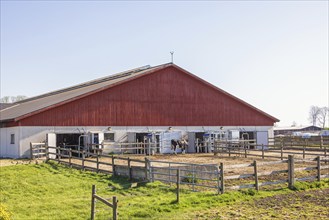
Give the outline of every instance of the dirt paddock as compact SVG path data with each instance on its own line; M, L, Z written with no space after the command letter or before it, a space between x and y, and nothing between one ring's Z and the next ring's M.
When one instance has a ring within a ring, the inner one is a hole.
M280 161L280 159L274 158L266 158L262 159L261 157L253 156L249 156L246 158L242 155L233 155L229 158L227 154L214 155L213 153L197 153L193 154L166 154L149 156L143 155L130 155L126 154L122 155L113 155L123 158L128 158L143 161L147 158L153 161L160 161L176 163L205 164L203 165L218 165L223 162L224 170L230 173L234 173L252 170L254 168L250 167L228 169L231 165L244 164L251 164L256 160L258 164L260 164L272 161ZM11 159L0 159L0 166L16 165L21 164L39 163L45 160L35 160L21 159L17 160ZM288 163L282 163L278 164L266 165L259 166L259 172L264 171L268 171L282 169L280 170L287 169ZM85 161L84 166L96 168L96 158L89 157L85 159L89 160L91 161ZM112 162L112 158L106 157L101 157L98 161L111 164ZM113 171L111 165L100 164L99 168L105 170ZM115 159L115 165L127 165L127 160ZM72 164L82 165L81 159L71 159ZM131 161L131 166L144 166L144 163L140 162L135 162ZM301 163L296 163L295 167L297 168L304 165L309 162L305 162ZM160 166L169 166L166 164L152 162L153 165ZM301 159L301 155L295 155L296 160ZM316 161L310 163L311 166L316 165ZM61 161L69 162L69 160L62 158ZM316 157L314 156L307 156L308 159ZM286 153L284 156L287 157Z
M203 164L215 164L219 165L220 163L224 163L224 165L230 165L244 163L250 163L254 161L255 160L263 160L260 158L255 158L257 157L249 158L245 158L241 156L237 156L231 157L219 155L216 156L212 153L199 153L197 154L181 154L173 155L175 154L169 155L159 155L151 156L150 159L153 160L165 161L178 162L188 163ZM267 159L263 161L273 161L273 159Z

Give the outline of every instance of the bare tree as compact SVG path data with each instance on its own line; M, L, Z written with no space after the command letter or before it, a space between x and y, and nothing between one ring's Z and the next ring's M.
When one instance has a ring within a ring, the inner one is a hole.
M10 97L12 102L14 102L12 103L16 102L26 99L27 97L23 95L17 95L19 96L14 96Z
M5 96L1 98L0 102L3 103L10 103L10 96Z
M322 128L324 129L325 127L326 122L328 121L329 109L328 107L323 107L319 109L318 120L319 123Z
M311 125L316 126L317 120L318 122L318 117L320 113L320 108L317 106L312 106L310 107L309 116L309 121L313 124Z
M0 99L0 102L3 103L11 103L23 100L27 98L28 97L23 95L20 95L16 96L5 96Z

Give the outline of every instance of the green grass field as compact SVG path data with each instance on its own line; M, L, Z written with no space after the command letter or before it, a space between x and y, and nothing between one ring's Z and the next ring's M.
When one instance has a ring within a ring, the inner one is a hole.
M75 170L56 163L14 165L0 168L0 190L1 196L0 219L6 219L4 212L8 211L12 219L90 219L91 185L95 184L97 188L97 194L105 198L110 198L115 195L119 199L118 219L237 219L298 218L325 219L329 217L329 180L320 182L297 184L294 191L286 189L257 192L253 190L229 192L222 195L204 192L191 192L182 190L179 204L175 203L176 196L175 189L158 182L141 184L135 188L130 188L130 184L125 178L113 178L113 176ZM96 219L107 219L113 213L108 207L98 202L97 207Z

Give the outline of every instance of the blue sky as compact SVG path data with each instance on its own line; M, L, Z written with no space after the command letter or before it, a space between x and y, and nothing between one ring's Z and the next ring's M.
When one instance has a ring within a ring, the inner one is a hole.
M95 1L1 1L1 97L8 96L25 95L29 97L144 65L157 65L170 61L170 51L175 51L174 62L181 67L270 114L280 119L280 126L291 125L293 121L304 125L308 124L308 113L310 105L329 106L328 71L328 1L219 1L143 2Z

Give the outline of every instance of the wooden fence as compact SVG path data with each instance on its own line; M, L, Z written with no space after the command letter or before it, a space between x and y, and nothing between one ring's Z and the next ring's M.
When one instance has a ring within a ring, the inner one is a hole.
M133 159L129 157L118 156L102 154L98 151L97 153L93 153L82 150L82 151L73 150L69 148L52 147L48 146L47 160L54 160L68 165L71 167L79 168L83 170L88 170L98 172L109 173L113 175L127 176L130 180L135 179L147 179L148 177L147 169L148 165L148 159L141 160ZM104 157L110 159L110 162L101 161ZM53 155L57 157L50 158L50 155ZM49 149L54 149L54 152L49 151Z
M293 155L289 155L287 160L276 161L259 163L256 161L250 164L240 164L227 166L223 169L225 169L225 174L224 178L226 189L236 190L246 188L254 188L258 191L260 187L266 186L287 183L289 188L293 188L296 181L312 181L316 180L319 181L324 178L329 178L329 165L325 165L329 160L325 158L322 158L319 156L313 159L309 159L301 160L295 159ZM233 170L240 172L236 175L227 175ZM263 169L266 171L260 172L259 170L267 166L271 169ZM278 164L287 164L280 168L279 168Z
M46 149L47 151L46 147L46 144L44 143L32 143L31 141L30 146L30 159L37 159L41 158L46 157L47 154Z
M117 220L117 213L118 201L116 197L117 196L113 196L112 200L113 202L111 203L107 200L103 198L96 194L96 186L94 185L92 185L92 189L91 206L91 220L93 220L95 219L96 201L97 200L103 203L111 208L112 208L113 214L113 220Z
M243 142L232 143L231 141L219 140L214 142L214 154L228 155L229 157L234 156L242 156L246 158L251 156L254 157L261 157L262 159L267 158L275 158L283 160L288 158L288 155L293 155L301 157L305 160L307 157L311 157L320 156L329 157L329 146L323 144L320 149L320 147L312 147L308 145L296 146L288 146L283 144L277 145L268 144L268 145L263 144L259 145L254 143L250 143L246 144L245 141Z
M112 153L121 154L128 153L132 154L136 154L153 155L160 152L160 147L158 143L149 141L145 142L131 143L111 142L105 142L101 144L97 144L98 148L108 152L111 151Z
M308 138L303 138L299 136L282 136L284 137L280 137L270 138L268 139L269 145L276 145L281 146L281 145L289 147L287 146L291 146L290 147L296 146L303 147L301 146L316 147L322 148L324 146L329 146L329 136L312 136Z
M177 184L177 170L180 170L179 182L182 186L194 191L206 190L215 191L218 193L223 193L227 190L234 190L246 188L254 188L257 190L262 187L287 183L291 189L294 185L295 181L309 181L320 180L323 178L329 178L329 165L325 164L329 162L329 157L320 156L304 159L295 157L294 155L289 155L287 159L277 161L263 162L254 161L252 164L240 164L225 166L222 162L220 165L216 164L200 164L184 163L153 160L146 157L142 160L132 159L128 157L109 155L104 155L99 153L93 153L82 151L79 152L71 149L67 149L56 147L47 147L47 159L56 161L67 164L71 167L123 176L129 177L130 180L137 179L141 179L145 181L159 181L171 184ZM110 162L104 162L102 158L107 158ZM50 156L55 154L56 158Z
M202 188L215 189L219 193L224 193L225 190L236 190L246 188L254 188L257 190L264 186L274 185L288 183L289 188L293 188L295 181L310 181L317 180L319 181L323 178L329 178L329 165L323 165L329 160L324 158L317 157L313 159L303 160L295 160L293 155L289 155L288 160L258 163L257 160L250 164L240 164L228 166L224 166L222 163L219 165L207 165L180 163L175 163L160 161L150 161L150 163L164 164L168 164L168 166L150 166L150 181L158 180L159 181L171 183L176 183L176 170L180 170L180 184L190 186L189 188L194 191L199 190ZM278 164L286 164L284 168L276 168ZM265 171L261 172L258 170L270 166L270 168ZM310 163L314 166L305 165L305 163ZM314 173L307 173L310 171L317 171ZM294 166L298 164L298 168ZM232 173L237 173L234 175L230 174ZM302 171L308 171L305 173Z

